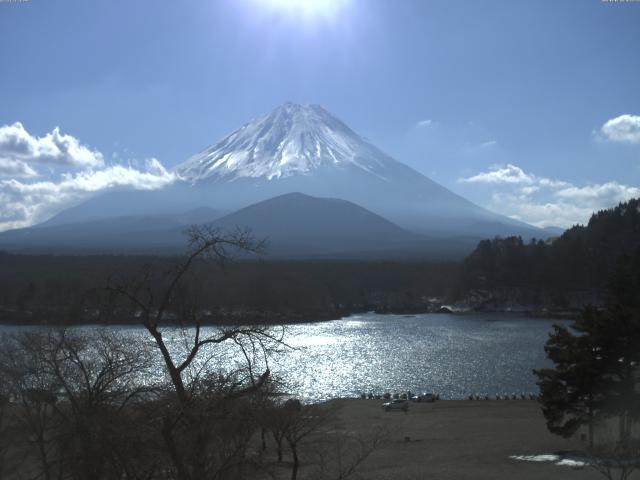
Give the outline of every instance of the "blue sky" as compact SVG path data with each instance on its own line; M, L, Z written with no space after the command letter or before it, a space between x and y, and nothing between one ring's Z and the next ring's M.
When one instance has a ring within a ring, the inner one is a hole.
M168 169L247 121L286 101L321 104L385 151L460 194L494 210L540 225L567 225L587 220L589 212L640 194L640 2L556 1L301 0L194 0L187 2L156 0L33 0L0 2L0 127L0 220L0 229L36 222L78 198L118 185L152 189L170 179ZM17 149L15 138L22 138L24 150Z

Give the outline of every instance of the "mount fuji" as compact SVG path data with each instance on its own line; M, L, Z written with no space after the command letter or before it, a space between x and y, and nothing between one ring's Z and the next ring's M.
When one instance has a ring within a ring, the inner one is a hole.
M126 216L173 215L204 207L228 213L271 198L295 192L322 198L342 199L360 206L408 231L443 239L477 239L496 236L519 235L526 237L547 237L544 231L479 207L384 153L321 106L285 103L269 113L245 124L216 143L178 165L173 170L178 179L171 186L155 191L112 191L67 210L32 230Z
M392 179L404 166L389 157L358 135L340 120L318 105L305 106L286 102L269 114L249 122L220 141L177 167L176 171L185 180L194 183L210 180L224 180L231 181L244 178L274 180L298 176L305 177L316 176L320 173L332 173L338 177L356 174L364 174L383 181Z
M355 132L339 119L320 106L286 103L268 114L251 121L213 145L177 166L174 171L187 183L198 190L204 188L216 207L233 210L244 202L251 203L290 192L300 192L314 196L345 199L358 204L410 230L437 236L464 236L481 237L518 234L528 237L545 235L534 227L488 211L459 196L406 165L392 158Z

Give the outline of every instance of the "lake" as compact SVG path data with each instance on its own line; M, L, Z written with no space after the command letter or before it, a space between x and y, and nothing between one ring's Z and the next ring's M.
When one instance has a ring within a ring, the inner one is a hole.
M456 399L465 398L470 394L487 395L538 392L532 370L550 365L543 348L554 321L497 314L441 314L395 315L367 313L336 320L286 326L285 340L292 348L271 358L269 362L272 372L288 381L292 393L310 400L321 400L334 397L352 397L364 392L382 393L407 391L439 393L442 398ZM207 365L223 365L229 369L241 359L239 352L229 347ZM140 345L153 345L148 334L142 327L109 327L124 335L140 337ZM170 340L174 352L179 353L184 345L183 331L172 329L165 334ZM89 332L101 327L81 327Z
M287 377L299 383L299 392L305 396L316 398L355 396L362 392L384 393L406 391L439 393L441 397L454 399L465 398L470 394L523 393L538 392L531 369L550 365L543 348L554 321L492 314L467 314L463 315L427 314L411 316L364 314L333 321L293 326L290 332L290 343L301 349L289 353L276 364L286 373Z

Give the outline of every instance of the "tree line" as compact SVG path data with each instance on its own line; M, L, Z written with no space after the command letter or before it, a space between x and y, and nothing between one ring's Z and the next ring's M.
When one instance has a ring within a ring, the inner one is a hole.
M373 310L398 313L427 311L432 305L432 298L448 297L460 265L448 262L344 261L249 261L237 260L221 269L216 263L198 262L193 266L193 274L184 279L183 289L200 292L199 302L203 310L211 312L209 323L225 322L230 323L243 319L274 323L331 319L357 312ZM175 263L177 257L111 256L37 256L0 254L0 321L7 323L64 324L74 320L80 323L130 323L136 320L109 313L105 308L104 292L100 289L111 278L136 276L146 269L167 270ZM159 280L152 277L153 288L161 288Z
M607 287L607 280L619 258L626 254L632 254L640 244L640 199L633 199L614 208L594 213L586 226L574 226L557 238L545 241L533 239L527 242L519 237L498 238L481 241L476 248L464 261L454 288L454 296L459 299L476 297L480 306L482 302L499 304L509 302L524 305L572 306L578 308L588 303L600 303L604 301L603 293Z

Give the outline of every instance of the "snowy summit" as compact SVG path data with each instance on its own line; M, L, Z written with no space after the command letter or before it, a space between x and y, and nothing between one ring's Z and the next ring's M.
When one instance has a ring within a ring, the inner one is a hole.
M356 167L384 180L384 165L395 161L365 140L340 120L319 105L301 105L293 103L285 103L266 115L257 118L244 125L214 145L197 154L175 168L176 173L189 182L196 182L209 179L265 178L269 180L283 178L298 174L307 175L321 167L330 166L340 168Z

